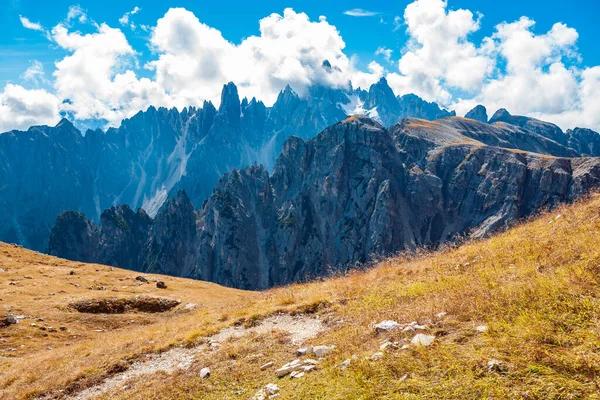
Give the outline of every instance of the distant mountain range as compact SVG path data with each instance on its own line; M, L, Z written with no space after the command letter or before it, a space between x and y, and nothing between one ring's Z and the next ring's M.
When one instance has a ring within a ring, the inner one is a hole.
M312 87L302 97L286 86L271 108L256 99L240 99L234 83L224 85L219 108L206 101L202 108L169 109L152 107L122 122L119 128L81 132L66 119L54 127L36 126L25 132L12 131L0 135L0 239L73 260L100 263L136 270L196 278L247 289L264 288L319 276L401 250L442 244L463 235L485 236L543 208L574 199L600 184L600 143L600 134L581 127L564 132L553 124L499 110L490 119L484 106L479 105L462 118L414 95L396 96L384 78L365 91Z
M226 173L197 212L185 190L181 190L164 203L153 219L142 210L133 211L127 204L104 210L97 226L79 212L65 212L58 217L49 242L48 253L73 260L108 264L139 271L160 273L206 280L244 289L260 289L321 276L398 251L424 246L436 246L460 236L481 237L505 227L544 208L572 200L600 184L600 158L581 156L598 154L600 135L579 129L563 133L554 125L529 118L512 116L502 109L488 123L472 119L449 117L434 121L406 118L388 128L371 118L355 115L333 125L312 139L306 140L293 136L287 139L271 173L263 166L254 165ZM476 113L483 117L486 112L480 108Z
M271 108L256 99L239 99L237 88L232 82L224 86L219 109L208 101L200 108L169 109L152 107L122 122L121 127L106 130L89 130L83 135L68 120L62 120L56 127L36 126L25 132L13 131L0 134L0 240L20 244L36 250L44 250L57 215L66 210L73 210L86 214L93 222L98 223L103 210L123 203L134 209L141 208L153 218L166 200L183 188L196 208L208 198L220 177L233 168L241 168L257 163L271 170L285 140L292 135L307 140L327 127L355 113L364 113L389 126L409 116L433 120L454 114L412 95L396 97L384 78L367 91L332 89L320 86L310 88L307 94L301 98L288 85Z

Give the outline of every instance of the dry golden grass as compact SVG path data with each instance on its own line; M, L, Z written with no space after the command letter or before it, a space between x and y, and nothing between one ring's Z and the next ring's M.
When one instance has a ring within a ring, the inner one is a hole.
M487 240L433 253L385 259L373 269L313 283L293 285L260 293L242 292L200 282L164 277L170 288L163 292L149 285L119 289L133 280L118 281L136 273L101 266L81 265L73 277L82 281L76 289L67 278L73 263L6 246L0 247L0 261L10 266L0 278L2 307L14 306L15 313L43 317L54 326L65 324L78 335L75 339L62 332L43 337L26 322L0 331L11 343L1 343L2 350L21 342L27 345L1 361L0 393L12 399L88 384L141 354L184 342L195 342L216 331L218 327L240 321L252 326L264 316L277 311L313 313L325 321L330 329L308 344L337 344L337 350L323 361L318 370L299 380L276 379L272 370L260 371L259 365L272 360L278 366L295 359L295 349L284 332L231 339L218 351L202 353L188 371L170 374L160 373L133 380L125 391L107 394L106 398L151 399L247 399L266 383L277 382L285 399L600 399L600 194L574 205L563 207ZM85 296L115 295L113 287L128 293L165 295L201 305L190 314L176 310L161 314L136 314L112 316L88 316L63 308L66 302ZM381 361L368 360L385 339L410 339L414 333L374 334L373 324L385 319L426 324L437 338L433 347L388 351ZM502 371L489 371L485 365L492 359L502 361ZM199 369L209 365L213 373L209 379L198 378ZM359 357L344 371L335 366L354 355ZM85 289L92 283L112 288L104 292ZM474 327L485 324L490 330L479 334ZM20 286L7 286L8 279L20 281ZM434 316L442 311L449 314L440 320ZM111 330L96 334L93 329ZM133 318L139 322L126 324Z

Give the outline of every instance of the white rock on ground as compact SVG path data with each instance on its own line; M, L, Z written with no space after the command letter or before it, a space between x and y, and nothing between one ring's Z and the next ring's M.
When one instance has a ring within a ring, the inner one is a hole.
M293 371L290 375L290 378L294 379L295 378L300 378L304 376L305 375L304 372L297 371Z
M349 367L351 363L351 359L347 359L343 362L337 366L340 367L338 368L345 369Z
M264 371L265 370L272 367L274 364L274 362L270 361L272 362L269 362L261 366L260 365L260 369Z
M412 345L430 346L434 342L435 338L435 336L423 334L416 334L411 341Z
M375 325L375 331L378 333L383 332L387 332L396 329L400 328L402 325L395 321L391 320L385 320Z
M377 361L383 358L384 356L385 355L381 352L376 352L378 353L373 354L371 358L373 361Z
M206 367L206 368L201 369L200 374L200 378L207 378L209 377L211 373L210 368Z
M307 366L303 366L302 368L304 372L311 372L315 370L316 368L316 366L314 365L305 365Z
M297 356L302 356L310 354L313 350L313 347L311 346L309 347L303 348L299 348L296 353Z
M485 325L480 325L482 326L477 326L475 329L476 331L481 333L486 332L487 332L489 328Z
M442 318L446 316L448 314L445 312L441 312L437 314L436 315L437 318Z
M389 341L385 341L380 347L380 351L384 351L390 348L394 349L399 347L399 343L396 343L398 342L393 343Z
M309 359L303 361L299 359L297 359L285 365L276 371L276 376L280 378L292 373L297 372L310 372L316 369L316 364L318 364L318 361Z
M261 389L254 395L253 400L265 400L265 399L278 397L279 395L278 393L280 389L279 388L276 384L268 384L263 388Z
M318 357L322 357L330 353L333 349L333 347L327 346L314 346L313 349L312 348L314 354Z
M293 372L301 369L302 367L302 362L299 358L283 366L276 371L276 376L280 378L285 376Z

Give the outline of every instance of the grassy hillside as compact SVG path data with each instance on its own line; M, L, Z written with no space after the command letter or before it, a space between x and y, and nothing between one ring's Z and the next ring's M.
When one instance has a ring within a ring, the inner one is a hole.
M248 399L269 382L279 385L281 399L557 399L600 398L600 194L574 205L561 208L490 239L431 254L386 259L370 270L314 283L294 285L258 293L239 291L201 282L147 275L151 283L136 282L136 273L109 267L68 262L7 245L0 246L0 313L31 316L0 331L0 395L4 399L67 396L131 367L133 362L175 346L198 350L189 369L141 375L102 395L106 398L147 399ZM277 378L273 370L295 359L297 346L285 327L248 333L224 340L218 348L209 346L210 336L226 325L260 326L264 318L277 313L306 314L306 321L319 321L327 330L308 340L307 345L335 345L336 349L319 363L316 370L299 379ZM112 315L80 313L68 305L77 300L112 297L117 301L128 301L138 293L182 300L178 307L160 314L135 311ZM376 333L373 326L384 319L406 324L416 320L424 330ZM426 347L409 344L417 332L435 336L433 345ZM398 342L397 348L388 347L377 361L371 358L385 341ZM50 332L41 330L39 324L67 327L65 331ZM165 280L168 289L156 289L155 279ZM210 378L199 378L203 367L211 368ZM275 367L262 371L259 366L273 360ZM345 359L352 359L347 369L338 368ZM188 302L198 307L185 309Z

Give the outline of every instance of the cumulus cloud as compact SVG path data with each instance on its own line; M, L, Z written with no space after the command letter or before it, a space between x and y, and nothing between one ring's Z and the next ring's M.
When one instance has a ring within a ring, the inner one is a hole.
M99 25L96 33L82 34L78 32L70 32L66 26L59 24L52 29L51 35L55 43L70 54L55 64L54 84L58 97L67 100L63 105L63 110L76 119L84 120L89 119L107 120L113 125L118 124L121 119L129 116L136 111L152 104L159 105L168 104L163 91L153 82L148 79L138 79L132 70L127 69L135 53L122 32L105 24Z
M52 94L44 90L28 90L21 86L11 84L7 84L4 88L3 92L0 92L0 132L16 129L26 130L33 125L45 124L54 125L60 120L59 111L60 102L58 98Z
M473 93L481 89L482 82L493 69L494 65L493 60L485 53L485 49L477 47L468 40L468 36L480 28L480 18L468 10L461 9L448 11L446 2L442 0L417 0L406 7L404 15L409 40L404 53L398 62L399 73L394 73L389 79L396 91L403 92L412 87L416 94L445 104L451 100L450 90L455 89Z
M22 16L19 16L20 20L21 23L24 28L37 31L45 31L44 27L39 23L33 22L26 17Z
M546 33L536 35L533 31L535 21L524 16L517 21L510 23L505 22L496 26L495 33L485 41L491 56L505 62L505 69L496 71L498 76L483 81L482 90L472 98L465 100L459 99L455 106L460 114L476 103L482 103L491 109L506 108L513 113L536 116L558 123L564 127L572 127L586 120L593 122L589 125L598 128L600 124L585 112L595 100L584 96L584 89L594 85L593 72L566 66L567 60L577 62L579 58L576 49L577 31L561 23L557 23Z
M223 38L221 32L204 24L192 13L184 9L170 9L158 22L152 33L151 44L159 55L157 60L151 62L146 66L156 71L156 82L180 102L193 104L204 99L209 99L218 102L223 82L233 81L237 84L242 95L259 97L267 103L273 103L279 93L288 83L301 94L311 84L323 84L335 87L349 87L348 79L353 70L350 60L343 52L345 44L337 29L322 16L318 21L311 21L306 14L286 9L282 15L274 13L259 21L260 35L247 37L238 46ZM323 60L328 60L334 68L328 70L322 67Z
M359 8L353 8L355 9L348 10L344 12L344 14L349 16L356 17L370 17L375 16L380 14L381 13L377 12L366 10Z

